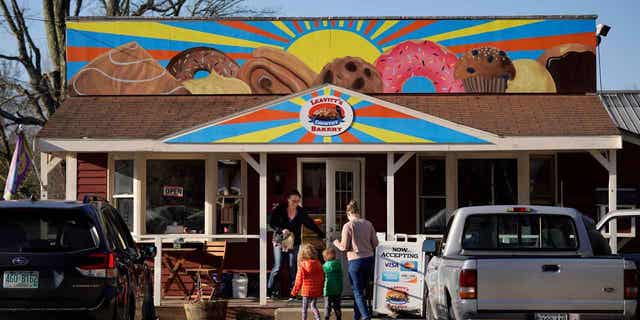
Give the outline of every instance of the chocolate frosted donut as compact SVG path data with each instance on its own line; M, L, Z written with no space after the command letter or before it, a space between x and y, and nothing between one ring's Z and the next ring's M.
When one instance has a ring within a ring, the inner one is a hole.
M380 74L377 70L376 67L360 58L347 56L342 58L335 59L324 67L314 81L314 85L329 83L346 88L362 92L373 93L378 93L383 92L383 83Z
M237 77L249 85L253 93L259 93L287 94L300 91L308 88L311 84L316 75L311 69L295 56L282 50L269 47L258 47L252 53L252 58L248 59L242 66L239 71Z
M553 47L545 51L537 60L545 66L553 78L557 89L557 93L576 93L595 92L596 88L596 63L595 48L581 44L573 43Z
M171 59L166 68L177 80L181 81L193 79L196 72L201 71L208 71L210 74L214 72L225 77L234 77L237 75L239 68L238 64L231 58L226 55L222 52L213 48L205 47L195 47L182 51Z

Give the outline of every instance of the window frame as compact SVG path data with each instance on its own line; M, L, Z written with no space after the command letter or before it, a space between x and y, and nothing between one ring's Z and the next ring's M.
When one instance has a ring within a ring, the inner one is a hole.
M423 233L426 220L422 213L422 200L431 199L444 200L445 205L443 209L449 211L447 205L448 196L447 191L447 161L446 156L430 155L420 155L416 157L416 177L417 175L416 184L416 190L417 230L418 233ZM427 195L423 194L422 186L423 178L422 161L435 160L442 161L444 165L443 167L445 180L444 191L442 195ZM443 230L443 235L447 231ZM446 229L446 225L443 227Z
M248 188L247 183L247 162L239 155L235 156L231 155L215 156L215 179L213 191L214 191L213 220L213 224L212 233L216 235L247 235L247 221L248 219L247 214L248 196L247 192ZM241 188L240 186L241 196L220 196L218 193L219 182L220 178L218 175L219 169L218 165L220 161L224 161L227 160L238 160L240 165L241 177ZM218 221L217 216L219 207L221 209L220 199L225 199L223 198L241 199L239 216L238 219L238 233L217 233L218 227ZM246 239L238 239L233 241L246 241Z
M146 161L151 160L205 160L205 219L207 219L207 202L206 185L210 183L211 195L211 204L212 210L210 220L205 222L205 235L219 235L215 232L217 229L216 213L217 207L217 180L218 160L240 160L242 165L242 187L245 198L240 223L240 233L228 235L247 235L248 208L247 163L245 159L238 153L169 153L147 152L110 152L108 155L109 166L108 167L108 200L111 202L116 199L121 198L132 198L134 202L134 213L133 225L130 230L133 238L136 239L143 236L159 236L147 232L145 227L146 211L146 187L147 173ZM114 191L115 186L115 160L134 160L134 195L116 195ZM139 179L140 187L139 191L135 189L136 179L136 169L140 170L142 175ZM244 238L236 239L236 238L226 240L233 242L245 242L248 240ZM140 204L136 203L136 192L140 192L139 199ZM210 226L212 233L206 233L206 228ZM209 168L213 171L209 174L206 172ZM136 220L142 223L142 226L138 226ZM136 165L138 160L144 163ZM209 181L209 176L216 181ZM135 207L141 205L141 209ZM136 218L136 214L142 216Z

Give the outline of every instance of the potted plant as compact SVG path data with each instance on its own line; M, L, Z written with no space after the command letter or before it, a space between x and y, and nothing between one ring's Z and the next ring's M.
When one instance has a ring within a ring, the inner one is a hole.
M209 287L209 286L201 282L200 272L201 270L197 270L196 295L188 297L184 305L185 314L187 320L225 320L227 311L228 301L220 299L220 281L214 276L211 277L211 295L207 296L203 294L203 287Z

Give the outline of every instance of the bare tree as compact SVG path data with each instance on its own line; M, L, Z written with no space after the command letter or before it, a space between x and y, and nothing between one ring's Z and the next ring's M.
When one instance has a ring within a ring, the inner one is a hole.
M233 16L269 16L275 14L277 10L270 8L252 8L246 5L246 0L141 0L137 1L133 0L101 0L106 16L141 16L145 15L171 17L184 16L211 17L215 18Z

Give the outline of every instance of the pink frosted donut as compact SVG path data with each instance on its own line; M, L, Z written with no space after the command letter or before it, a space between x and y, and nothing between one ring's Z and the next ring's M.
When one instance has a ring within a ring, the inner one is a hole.
M416 76L421 76L431 80L437 92L465 92L462 81L454 79L454 67L458 59L454 54L450 52L445 48L431 41L424 40L419 42L415 41L409 41L403 42L395 46L391 51L381 55L376 61L375 65L381 75L383 82L384 93L400 93L404 84L409 78Z

